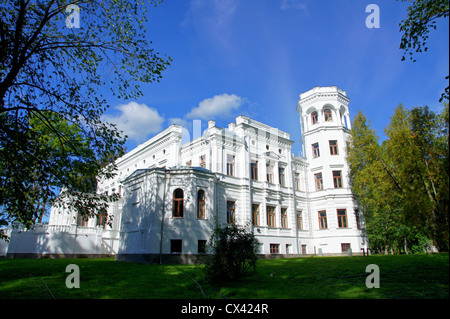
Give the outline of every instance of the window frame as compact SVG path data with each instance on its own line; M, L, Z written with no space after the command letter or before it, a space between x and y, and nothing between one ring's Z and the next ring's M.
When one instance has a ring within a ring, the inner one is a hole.
M311 114L311 121L312 125L317 124L318 122L318 113L317 111L313 111Z
M321 210L323 211L318 211L319 225L319 229L322 230L328 229L327 219L326 210Z
M260 226L260 205L258 204L252 204L252 222L253 226Z
M284 167L278 167L279 178L279 182L280 186L284 187L286 186L285 169Z
M267 222L267 227L270 227L275 228L276 226L276 206L272 206L268 205L266 206Z
M172 218L183 218L184 216L184 191L180 188L178 188L174 190L173 195L173 201ZM176 193L177 191L181 191L182 197L176 197Z
M332 113L331 109L327 109L329 108L325 109L324 110L324 118L326 122L330 122L333 121L332 114Z
M311 144L312 148L312 156L313 158L317 158L320 157L320 153L319 144L318 142Z
M281 227L285 229L289 228L288 227L288 221L287 212L287 208L282 207L281 210Z
M343 182L342 175L342 171L332 171L333 180L334 188L337 189L343 188ZM339 175L336 175L336 173L339 173Z
M206 195L204 190L203 189L199 189L197 193L197 219L206 219ZM201 198L201 194L203 194L203 198Z
M235 155L227 154L227 175L230 176L235 176L235 163L236 157ZM230 162L230 157L233 160L231 161Z
M251 162L251 179L254 181L258 181L258 161L254 162Z
M329 140L330 155L339 155L338 146L338 144L337 140ZM336 143L334 144L336 145L332 145L332 142Z
M347 209L337 209L338 229L339 228L348 228L348 222L347 213ZM343 211L345 213L341 214L339 213Z
M316 189L316 191L320 191L324 189L323 181L323 177L321 172L319 173L314 174L314 178ZM319 176L320 174L320 178Z
M272 243L269 244L270 254L280 254L280 249L279 251L280 244Z
M297 210L296 213L297 229L298 230L303 230L303 223L302 212L301 210Z
M236 202L231 200L227 200L227 224L235 224L236 220ZM232 206L230 205L232 202Z

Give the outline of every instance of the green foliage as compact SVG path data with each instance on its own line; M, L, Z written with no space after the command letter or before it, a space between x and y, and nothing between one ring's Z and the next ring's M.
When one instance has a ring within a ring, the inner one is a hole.
M405 53L402 58L404 61L407 54L412 62L417 62L413 56L414 52L419 53L428 51L427 41L429 36L429 31L432 29L436 30L436 20L440 18L449 18L449 0L415 0L412 5L408 7L408 18L400 22L400 32L403 32L400 44L400 49L404 50ZM445 100L449 101L449 86L447 86L444 92L441 96L440 102ZM447 82L449 78L447 74L446 78Z
M352 190L359 204L364 210L369 241L373 251L416 252L425 251L431 239L439 251L448 251L448 214L449 182L448 167L449 163L448 146L448 103L441 114L436 114L427 107L416 107L409 111L400 104L385 131L387 138L380 147L375 131L373 131L362 113L358 113L355 118L347 150Z
M139 84L159 81L171 59L154 51L146 37L147 8L161 3L155 0L143 1L116 0L112 1L94 0L81 0L73 2L80 8L80 28L67 28L66 23L69 14L66 10L68 2L64 0L41 0L37 1L9 0L0 0L0 178L0 209L3 223L17 220L28 225L33 223L37 214L33 192L38 188L45 200L54 198L61 187L67 194L74 195L73 206L91 211L96 201L101 204L105 199L81 194L95 189L95 178L110 178L114 170L114 160L124 153L125 136L114 125L103 122L102 115L109 106L103 95L108 94L121 99L135 99L143 95Z
M205 268L206 275L211 279L219 279L224 280L228 279L233 280L241 278L247 275L251 272L255 270L259 245L258 241L248 226L243 228L232 224L221 228L218 224L215 228L208 243L209 253L211 254L207 260Z

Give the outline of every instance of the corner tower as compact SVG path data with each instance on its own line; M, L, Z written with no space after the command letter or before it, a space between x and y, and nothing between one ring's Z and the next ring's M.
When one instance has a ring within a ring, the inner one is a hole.
M301 139L303 151L303 156L308 164L306 176L307 193L309 205L308 211L311 222L311 234L315 251L322 251L328 253L340 251L344 253L351 249L359 252L365 242L360 231L360 213L354 201L348 177L349 169L346 160L346 143L350 135L351 125L348 106L350 101L345 92L334 86L328 87L316 87L306 92L301 94L297 106L297 111L300 117L301 133Z

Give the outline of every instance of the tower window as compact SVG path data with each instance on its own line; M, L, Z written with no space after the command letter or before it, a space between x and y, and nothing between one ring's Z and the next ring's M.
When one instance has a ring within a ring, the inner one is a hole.
M202 168L206 168L206 157L207 156L203 155L201 156L200 157L200 167Z
M317 112L312 112L311 114L311 118L312 124L316 124L318 121L318 117Z
M338 151L337 142L336 140L331 140L329 141L330 153L332 155L338 155Z
M348 227L347 220L347 216L346 209L338 209L337 211L338 223L338 227L341 228L346 228Z
M316 158L320 156L319 148L319 144L317 143L316 143L312 144L313 159L314 158Z
M325 109L324 111L324 115L325 121L332 121L332 113L330 109Z
M316 190L323 190L323 184L322 173L318 173L314 175L315 179Z
M333 171L333 176L334 188L342 188L342 172L340 171Z

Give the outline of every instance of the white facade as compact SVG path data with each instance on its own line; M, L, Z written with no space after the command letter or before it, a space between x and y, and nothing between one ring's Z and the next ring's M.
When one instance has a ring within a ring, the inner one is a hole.
M119 232L117 254L118 259L137 259L156 260L170 256L191 256L202 252L204 243L208 240L215 223L225 224L233 222L239 225L251 224L254 233L261 244L260 253L268 255L347 254L348 248L356 254L368 246L363 229L361 212L356 208L348 180L348 166L345 159L346 140L349 136L350 122L348 106L349 100L344 91L333 87L317 87L301 95L297 107L302 133L303 158L293 155L290 134L264 124L245 116L239 116L227 129L216 127L214 121L208 122L208 127L202 135L187 143L182 143L184 129L178 125L173 125L117 160L118 174L114 179L99 181L98 193L120 192L123 198L111 207L109 215L113 218L112 228L107 225L104 229ZM49 225L70 225L75 223L77 215L64 213L55 208L51 213ZM86 223L77 223L83 227L104 227L95 217Z

